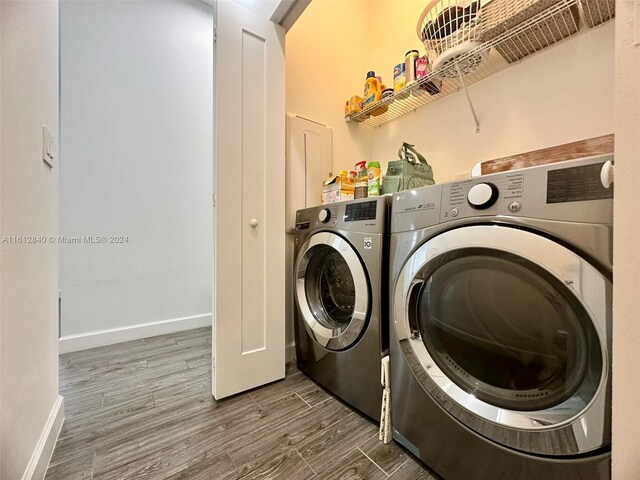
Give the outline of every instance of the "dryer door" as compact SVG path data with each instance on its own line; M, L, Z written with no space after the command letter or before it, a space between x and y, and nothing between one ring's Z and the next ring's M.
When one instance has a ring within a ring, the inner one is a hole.
M307 332L322 347L332 350L343 350L354 344L366 327L369 311L369 286L363 264L352 245L341 236L328 232L319 232L309 237L301 247L296 266L296 300Z
M611 283L583 258L560 244L530 232L506 226L487 225L465 227L440 234L420 246L406 262L396 283L393 298L394 323L403 353L415 375L436 401L460 421L479 433L505 445L529 452L553 455L568 455L594 450L610 442L608 403Z

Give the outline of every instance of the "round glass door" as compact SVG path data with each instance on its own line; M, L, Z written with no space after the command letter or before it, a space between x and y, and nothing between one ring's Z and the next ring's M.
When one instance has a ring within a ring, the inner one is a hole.
M583 258L560 244L534 233L506 226L480 225L450 230L428 240L413 252L400 271L392 292L392 320L402 352L415 377L441 406L468 427L503 444L534 453L559 454L551 447L559 442L568 445L564 454L581 453L601 447L607 440L609 365L611 282Z
M327 232L321 232L313 235L304 243L300 251L297 264L296 292L297 302L307 331L318 344L332 350L341 350L347 348L356 342L366 325L369 299L368 284L363 266L353 247L343 237Z
M508 253L488 249L472 248L459 250L436 259L423 273L425 280L413 294L417 296L414 311L407 313L414 316L423 342L432 358L446 376L468 393L485 402L503 408L526 411L553 407L570 398L584 382L588 368L600 375L602 369L601 352L597 333L585 309L563 283L528 260ZM596 382L592 387L591 396L597 387Z

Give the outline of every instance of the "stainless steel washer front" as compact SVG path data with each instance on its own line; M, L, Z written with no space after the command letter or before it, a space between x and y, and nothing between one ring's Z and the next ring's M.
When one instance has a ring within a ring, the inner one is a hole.
M401 349L416 377L443 408L471 429L501 444L531 453L553 455L570 455L592 451L606 445L607 395L609 364L608 338L610 315L607 307L612 287L611 282L587 261L561 244L527 230L501 225L474 225L446 231L426 241L409 256L397 278L392 299L395 329Z
M310 236L301 247L296 266L296 297L306 331L319 345L330 350L344 350L354 344L365 329L369 311L369 286L364 267L353 246L343 237L331 232L318 232Z

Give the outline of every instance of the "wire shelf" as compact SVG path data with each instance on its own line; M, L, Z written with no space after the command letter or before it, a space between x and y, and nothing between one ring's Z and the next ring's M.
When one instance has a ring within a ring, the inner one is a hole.
M385 98L344 119L348 122L359 122L372 127L380 126L392 121L495 74L531 55L554 45L580 32L604 23L612 19L615 15L614 0L554 0L551 6L500 33L495 31L483 36L483 42L476 47L455 57L455 60L444 63L424 77L397 92L393 97ZM385 110L386 106L386 111L379 115L370 115L374 111ZM487 5L499 5L500 0L494 0ZM527 0L533 4L537 0ZM488 17L485 11L484 20Z

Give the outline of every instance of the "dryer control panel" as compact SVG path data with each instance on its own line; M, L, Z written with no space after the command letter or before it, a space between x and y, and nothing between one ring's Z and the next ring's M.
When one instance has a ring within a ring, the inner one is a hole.
M600 173L606 161L613 160L612 154L487 175L462 181L426 187L394 194L392 210L391 231L396 232L418 229L465 218L512 216L551 220L606 224L612 224L612 209L613 187L605 188L600 180Z

